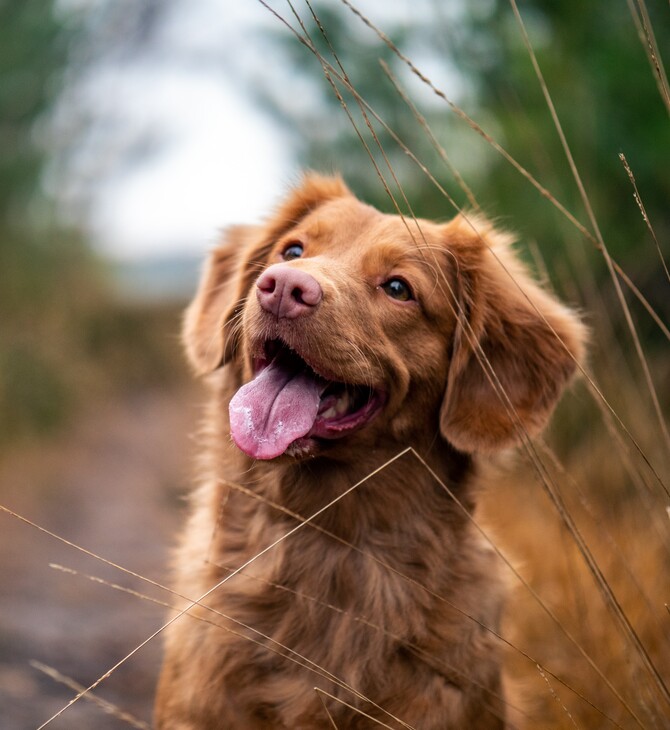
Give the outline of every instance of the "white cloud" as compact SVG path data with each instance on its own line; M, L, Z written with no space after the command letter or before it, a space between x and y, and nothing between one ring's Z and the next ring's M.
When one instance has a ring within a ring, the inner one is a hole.
M223 79L175 70L169 74L146 75L124 102L131 109L135 92L146 124L160 126L168 141L157 154L111 179L93 202L92 225L95 236L104 251L116 256L131 257L188 250L203 250L211 244L219 228L232 223L256 221L264 215L283 187L290 173L291 164L278 131Z

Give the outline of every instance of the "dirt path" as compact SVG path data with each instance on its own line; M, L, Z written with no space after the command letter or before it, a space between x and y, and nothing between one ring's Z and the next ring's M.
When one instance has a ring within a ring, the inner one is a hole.
M165 584L169 551L183 508L181 497L189 484L192 444L189 438L197 419L197 394L183 392L144 392L110 403L100 404L83 416L69 433L47 447L26 449L0 461L0 503L71 542L150 579ZM0 726L5 730L25 730L38 727L68 702L76 693L34 668L32 660L51 667L87 687L160 627L167 617L166 609L153 603L49 566L56 564L110 581L168 602L170 595L78 551L9 515L0 512ZM149 725L153 691L161 655L160 639L150 642L100 685L96 694ZM101 730L133 727L128 721L105 713L98 705L81 700L48 726L53 729L94 728Z

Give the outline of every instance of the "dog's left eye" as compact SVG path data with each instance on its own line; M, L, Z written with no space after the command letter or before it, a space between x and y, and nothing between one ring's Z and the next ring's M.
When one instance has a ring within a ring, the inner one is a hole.
M399 278L392 278L381 285L381 287L389 297L401 301L408 301L413 299L412 291L407 283L403 280Z
M286 261L288 261L299 258L301 257L304 251L303 246L298 243L293 243L284 250L282 254L282 258Z

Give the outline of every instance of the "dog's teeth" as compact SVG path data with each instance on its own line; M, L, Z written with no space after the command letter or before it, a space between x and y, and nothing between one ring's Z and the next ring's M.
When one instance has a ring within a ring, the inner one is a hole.
M346 391L337 401L334 407L336 411L337 415L341 415L348 411L349 405L349 395Z
M319 413L319 416L323 419L330 419L337 418L347 413L350 407L350 397L348 393L344 392L326 409Z

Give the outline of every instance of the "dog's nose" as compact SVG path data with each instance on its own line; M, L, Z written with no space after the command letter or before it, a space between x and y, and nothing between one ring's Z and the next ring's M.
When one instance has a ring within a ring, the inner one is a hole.
M257 280L256 289L258 300L262 308L280 318L294 319L312 313L322 298L322 290L317 280L309 274L296 268L281 263L270 266Z

